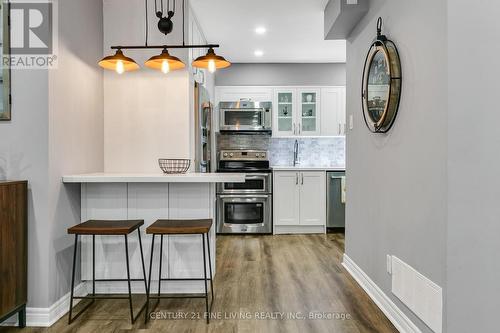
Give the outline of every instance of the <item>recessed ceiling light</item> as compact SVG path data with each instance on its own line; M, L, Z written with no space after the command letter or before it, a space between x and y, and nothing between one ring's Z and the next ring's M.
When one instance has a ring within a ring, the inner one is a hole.
M263 56L264 52L261 50L255 50L254 53L255 56L259 57Z
M266 28L262 26L260 26L255 29L255 33L261 35L266 33Z

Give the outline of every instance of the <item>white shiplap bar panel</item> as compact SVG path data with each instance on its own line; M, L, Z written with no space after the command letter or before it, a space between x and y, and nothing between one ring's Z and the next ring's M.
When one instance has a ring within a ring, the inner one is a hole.
M97 183L95 184L82 184L82 221L93 219L128 219L127 206L127 183L121 183L110 184L102 183ZM105 236L105 240L100 236L96 236L96 278L122 278L126 277L124 240L122 236ZM92 277L92 236L80 236L81 241L82 261L82 280L90 280Z
M129 219L143 219L145 223L141 230L146 270L146 274L149 275L149 267L152 235L146 235L146 228L158 219L164 218L168 218L168 203L169 199L168 192L168 184L160 183L128 183L128 213ZM137 249L133 254L133 260L131 263L132 271L137 273L133 276L142 277L142 268L140 265L140 251ZM160 249L159 244L159 237L157 237L155 247L155 258L153 262L153 275L155 278L154 272L158 272L158 258ZM164 273L168 273L168 265L163 265L162 270ZM165 243L163 252L166 253ZM138 239L134 237L135 242ZM156 281L156 278L151 279Z
M170 184L169 218L174 219L213 218L213 206L211 203L213 196L212 190L213 185L209 184ZM198 278L203 276L203 262L202 243L201 236L197 235L169 236L169 256L170 278ZM211 248L211 256L215 257L215 238L213 232L216 228L212 228L212 233L210 234Z
M215 184L211 183L82 183L81 213L83 221L90 219L144 219L145 223L141 230L146 270L149 275L149 264L151 236L145 234L146 227L160 218L182 219L197 218L215 218ZM203 264L201 236L164 236L162 277L180 278L203 277ZM96 236L96 278L126 278L124 236ZM129 249L131 273L131 278L142 278L142 270L137 232L129 235ZM82 280L92 280L92 260L91 236L82 236ZM179 292L194 293L203 291L203 284L199 282L176 282L162 282L162 292ZM99 284L96 292L126 292L126 285L122 282L108 282ZM152 271L152 293L157 289L158 269L159 237L155 241L155 254ZM215 275L215 227L210 232L211 244L212 266ZM137 282L133 284L135 292L143 292L144 286Z

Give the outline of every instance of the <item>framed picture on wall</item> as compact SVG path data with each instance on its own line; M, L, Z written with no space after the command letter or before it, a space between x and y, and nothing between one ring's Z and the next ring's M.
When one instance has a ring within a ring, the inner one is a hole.
M0 1L0 30L1 28L0 36L0 41L1 49L0 59L2 59L0 75L0 86L1 90L0 99L0 121L7 121L11 120L11 92L10 86L11 72L9 67L3 65L5 57L10 54L10 32L8 23L9 17L9 10L10 6L8 2Z

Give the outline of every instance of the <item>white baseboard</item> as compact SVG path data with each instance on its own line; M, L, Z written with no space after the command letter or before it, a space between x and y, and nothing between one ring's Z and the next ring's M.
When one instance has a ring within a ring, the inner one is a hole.
M177 293L182 294L204 293L204 281L162 281L161 292L167 294L173 294ZM102 281L100 282L96 282L96 294L128 294L128 287L127 282L122 281L118 282L114 281ZM133 294L145 294L145 289L144 282L140 281L131 281L131 289ZM151 280L151 293L153 294L157 291L158 281ZM92 292L92 281L87 281L86 285L88 294Z
M70 293L68 293L62 297L51 306L47 308L42 308L26 307L26 326L31 327L50 327L55 323L69 311ZM85 295L87 292L86 284L82 281L75 289L75 295ZM0 325L2 326L18 326L17 315L15 315L5 322ZM78 303L79 300L74 300L74 305Z
M273 230L274 228L273 232L275 235L284 234L322 234L326 233L326 229L324 225L317 226L311 225L312 226L306 225L274 225Z
M69 311L70 293L67 293L51 306L47 308L40 308L26 307L26 326L31 327L49 327L54 324ZM189 294L200 293L204 293L204 285L203 281L162 281L162 293L184 293ZM96 282L96 293L101 294L124 294L128 293L128 287L126 282ZM92 292L92 281L87 281L79 284L75 289L75 295L82 296ZM132 293L145 294L145 287L143 282L139 281L132 281L131 285ZM0 326L18 326L17 314L0 324ZM151 280L153 294L157 289L158 281ZM74 306L81 300L74 299Z
M394 303L366 274L359 266L344 253L342 266L343 264L344 267L364 290L393 324L400 333L421 333L421 331Z

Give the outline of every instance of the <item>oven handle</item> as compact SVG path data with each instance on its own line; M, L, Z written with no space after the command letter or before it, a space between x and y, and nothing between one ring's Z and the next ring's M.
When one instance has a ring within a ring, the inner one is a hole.
M253 173L249 174L246 174L245 178L248 179L264 179L269 178L270 174L268 173Z
M268 198L272 195L266 194L259 195L255 194L245 194L243 195L219 195L216 197L221 198Z

